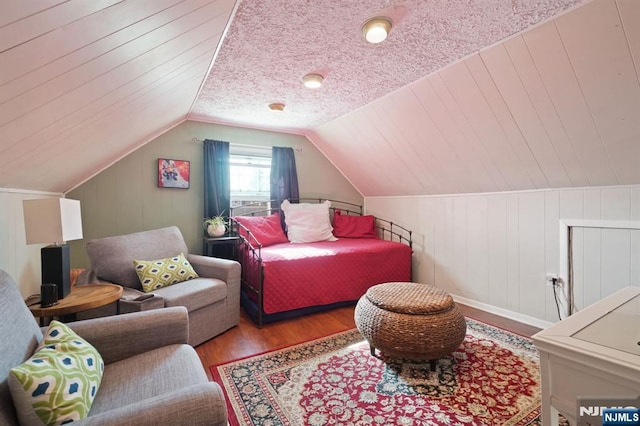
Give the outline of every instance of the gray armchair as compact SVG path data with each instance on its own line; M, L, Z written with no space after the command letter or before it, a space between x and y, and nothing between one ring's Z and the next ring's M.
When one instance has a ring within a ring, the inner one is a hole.
M188 248L180 231L176 226L90 240L85 244L91 263L91 269L79 276L77 285L101 282L108 282L118 284L124 287L124 292L119 304L121 313L134 312L173 306L185 306L189 313L190 332L189 343L194 346L202 343L238 324L240 309L240 281L241 267L237 261L210 257L188 253ZM150 261L174 256L184 254L200 278L187 281L152 291L154 297L146 299L134 266L133 260ZM84 320L91 316L113 315L117 312L115 306L109 306L97 312L92 312L77 316Z
M90 425L156 425L160 423L174 425L227 425L227 412L224 396L218 384L209 381L195 350L187 344L188 330L187 311L183 306L68 323L75 332L94 346L101 355L105 364L103 377L88 417L73 424ZM43 335L34 318L21 297L14 282L6 272L0 270L0 332L4 339L0 347L0 425L14 425L18 424L8 383L9 370L22 363L32 355Z

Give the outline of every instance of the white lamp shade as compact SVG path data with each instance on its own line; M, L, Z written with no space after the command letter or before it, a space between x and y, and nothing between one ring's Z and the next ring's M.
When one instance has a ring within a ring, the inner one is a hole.
M82 231L80 200L75 200L63 198L44 198L46 199L27 200L23 200L23 209L27 244L50 243L59 243L83 238Z

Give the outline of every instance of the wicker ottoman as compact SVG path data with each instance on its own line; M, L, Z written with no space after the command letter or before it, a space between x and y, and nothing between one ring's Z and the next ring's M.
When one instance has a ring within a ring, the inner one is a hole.
M358 301L355 311L355 321L357 328L370 344L371 354L375 356L375 347L387 356L415 360L430 360L431 370L435 369L437 360L449 355L459 347L466 335L466 322L464 316L448 293L431 285L405 282L383 283L372 287Z

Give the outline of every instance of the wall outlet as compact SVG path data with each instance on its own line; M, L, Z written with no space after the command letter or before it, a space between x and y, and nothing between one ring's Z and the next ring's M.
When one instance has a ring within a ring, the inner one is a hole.
M547 273L546 276L546 282L547 286L553 287L554 285L559 286L561 286L561 282L557 273Z

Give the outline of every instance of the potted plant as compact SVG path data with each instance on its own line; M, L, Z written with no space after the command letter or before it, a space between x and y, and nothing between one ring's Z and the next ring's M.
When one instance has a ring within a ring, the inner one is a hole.
M220 214L209 218L205 218L203 225L208 234L212 237L220 237L224 235L227 229L227 223L225 217Z

